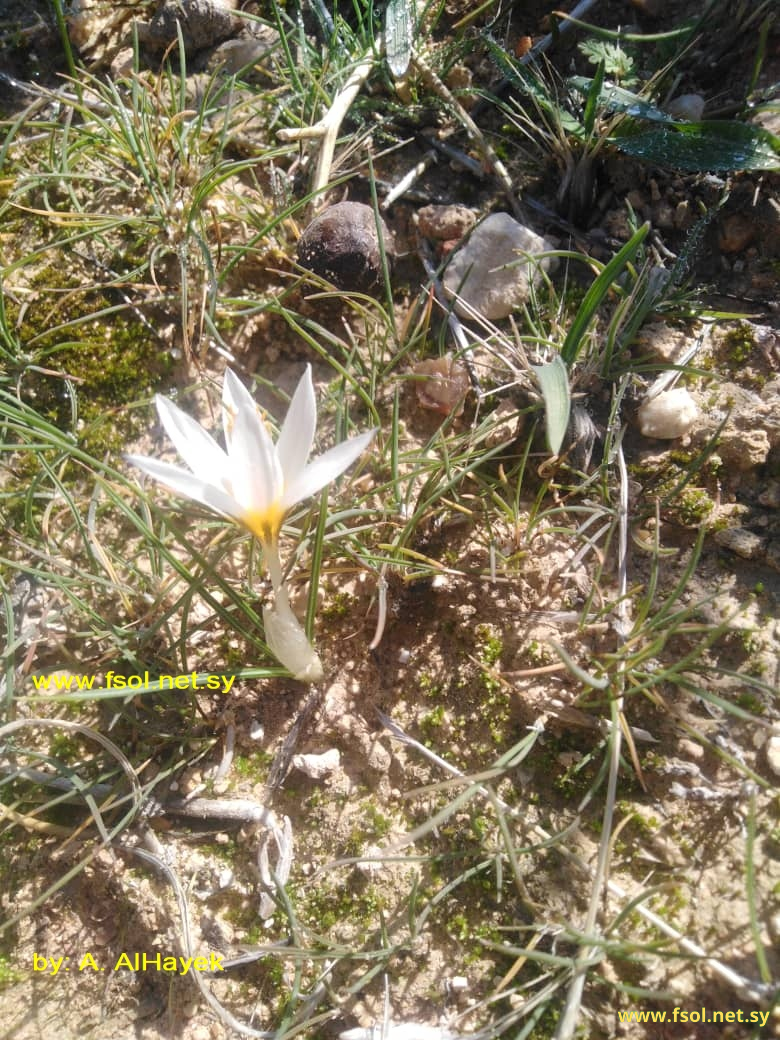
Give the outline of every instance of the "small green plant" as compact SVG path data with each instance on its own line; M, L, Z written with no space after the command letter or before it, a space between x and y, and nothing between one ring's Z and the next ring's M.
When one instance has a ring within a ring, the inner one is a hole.
M602 65L607 76L613 79L619 85L629 88L635 87L639 84L634 57L618 44L603 40L592 38L579 43L579 50L588 60L591 64L597 66Z
M7 955L0 954L0 990L7 988L21 981L24 977L24 973L12 963L11 959Z

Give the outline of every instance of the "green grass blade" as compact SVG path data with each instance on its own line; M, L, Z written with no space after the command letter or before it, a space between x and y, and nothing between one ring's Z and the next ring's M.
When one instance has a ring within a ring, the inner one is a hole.
M564 342L561 352L561 357L567 366L571 367L577 359L585 333L618 276L635 255L650 230L650 222L645 222L602 270L587 293Z

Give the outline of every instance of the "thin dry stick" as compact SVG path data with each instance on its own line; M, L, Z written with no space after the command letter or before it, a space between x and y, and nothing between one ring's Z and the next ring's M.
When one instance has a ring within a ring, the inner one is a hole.
M442 81L419 55L415 54L412 59L412 63L422 77L424 83L448 105L480 151L500 182L513 213L518 220L522 220L523 216L512 180L505 166L472 118Z
M324 190L328 184L340 127L358 93L367 79L374 65L376 50L381 48L381 38L372 50L366 55L352 72L344 86L337 94L327 112L319 122L308 127L279 129L278 136L282 141L292 141L310 139L321 139L320 148L312 186L312 193L315 197Z
M400 180L388 194L379 208L383 211L387 211L397 199L404 195L436 159L436 150L430 149L423 157L421 161Z

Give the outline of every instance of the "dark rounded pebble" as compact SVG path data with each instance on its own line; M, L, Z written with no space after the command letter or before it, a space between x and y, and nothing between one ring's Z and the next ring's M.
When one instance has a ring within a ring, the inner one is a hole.
M382 265L375 212L370 206L361 203L345 201L327 208L308 225L299 239L297 250L297 258L300 265L346 291L374 293L382 284ZM390 264L394 253L391 236L381 217L380 224L386 254Z

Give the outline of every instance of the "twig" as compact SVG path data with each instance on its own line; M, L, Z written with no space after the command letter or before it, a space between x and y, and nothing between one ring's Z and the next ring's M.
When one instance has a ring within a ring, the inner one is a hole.
M412 63L422 78L424 83L450 107L456 117L480 151L501 184L513 213L517 219L522 220L522 213L512 180L503 163L473 119L447 87L419 54L415 54L412 59Z
M388 210L395 201L406 193L409 189L436 160L436 150L430 149L414 167L391 189L379 208L384 211Z
M284 141L291 141L311 139L320 139L320 148L311 191L315 196L321 193L328 185L336 145L341 125L357 95L368 77L374 65L376 51L381 48L381 37L372 49L355 68L342 88L337 94L327 112L320 121L307 127L295 128L283 128L278 131L278 137Z
M517 64L524 65L534 63L539 56L550 48L554 42L566 33L572 31L576 24L572 19L582 18L599 0L582 0L569 15L558 12L564 19L561 24L557 26L555 31L548 34L532 47L527 53L517 60ZM512 85L512 81L505 78L498 83L491 91L492 95L500 96ZM483 98L475 106L473 111L475 115L481 112L491 103L489 99Z
M274 812L263 805L250 799L235 798L231 799L196 798L171 801L159 805L159 811L166 814L170 813L188 818L205 820L214 819L239 825L252 824L260 824L272 830L278 829L279 824Z

